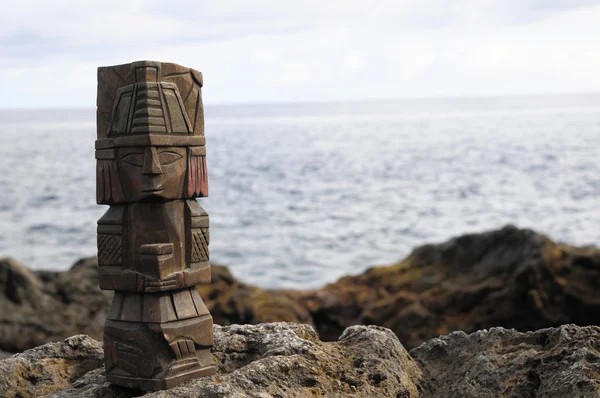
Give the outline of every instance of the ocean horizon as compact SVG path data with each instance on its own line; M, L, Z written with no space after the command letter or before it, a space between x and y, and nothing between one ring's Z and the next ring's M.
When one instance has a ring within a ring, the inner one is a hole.
M315 288L347 274L358 274L370 266L390 264L401 260L417 245L440 242L457 235L499 228L509 223L543 233L558 241L579 245L600 245L598 200L600 196L600 94L538 96L379 100L312 103L205 105L206 132L210 195L199 200L211 217L211 261L229 266L239 279L265 287ZM95 108L85 109L0 109L0 133L6 142L0 149L0 257L10 256L35 269L68 269L78 258L96 255L96 221L109 207L95 204Z

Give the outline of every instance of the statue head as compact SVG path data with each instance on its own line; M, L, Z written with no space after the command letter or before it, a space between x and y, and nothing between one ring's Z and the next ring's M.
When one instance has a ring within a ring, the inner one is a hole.
M148 61L142 61L131 64L99 69L98 130L99 138L96 142L97 174L97 202L107 204L134 202L145 200L166 200L208 196L205 142L203 132L203 127L200 95L201 77L198 72L175 65ZM100 110L101 94L106 92L100 89L103 84L115 92L109 121L102 130L100 119L107 120ZM188 98L197 91L192 123L188 109L180 93L180 87L185 88ZM134 79L134 83L115 88L113 80L100 76L112 73L125 83L128 77ZM163 65L175 71L163 77ZM131 72L124 77L123 72L128 66ZM161 81L174 75L174 81ZM183 72L176 68L184 68Z

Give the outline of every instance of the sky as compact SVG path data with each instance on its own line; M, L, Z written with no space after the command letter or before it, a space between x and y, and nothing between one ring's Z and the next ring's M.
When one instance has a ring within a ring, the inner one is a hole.
M279 0L160 1L105 0L101 1L69 0L38 1L26 0L2 0L0 20L0 108L95 107L97 67L131 62L145 59L178 63L201 71L204 76L203 102L219 104L324 101L427 97L486 96L600 92L600 0L391 0L313 0L291 1Z

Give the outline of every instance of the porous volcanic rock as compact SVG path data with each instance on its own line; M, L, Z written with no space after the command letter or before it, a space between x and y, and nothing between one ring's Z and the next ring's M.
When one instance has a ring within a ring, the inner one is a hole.
M409 351L421 366L428 381L426 390L422 396L452 398L517 397L563 397L594 398L600 396L600 327L580 327L573 325L565 325L558 328L550 328L526 333L500 328L478 331L468 335L463 332L454 332L448 335L433 339Z
M419 397L421 370L391 331L380 327L355 326L347 329L337 342L322 343L311 326L289 323L268 323L256 325L215 326L215 341L213 357L218 367L217 375L195 379L167 391L148 393L144 397L331 397ZM70 387L55 393L53 398L95 397L128 397L139 393L108 384L101 368L88 373Z
M440 244L432 244L419 247L400 263L390 266L373 267L358 276L347 276L318 290L304 291L263 289L238 281L225 266L212 265L212 284L197 286L216 323L225 325L284 321L304 323L314 326L322 340L335 341L347 326L363 324L376 324L393 330L407 347L412 348L429 339L458 330L469 332L497 326L526 331L572 323L580 325L600 325L600 300L596 292L600 290L600 250L593 247L577 247L555 243L545 236L530 230L508 226L501 229L483 233L463 235ZM12 260L0 260L0 350L14 352L79 333L86 333L95 338L101 338L103 324L112 294L97 288L96 259L82 259L69 272L31 271Z
M291 323L271 323L254 325L215 326L215 343L213 357L218 369L216 375L192 380L170 390L146 393L110 385L105 379L100 344L86 336L75 336L60 343L51 343L0 361L0 396L13 397L47 395L54 398L128 398L133 396L186 398L191 397L223 398L254 397L266 398L309 397L409 397L435 398L528 397L584 398L600 396L600 328L594 326L582 327L570 325L524 333L501 328L478 331L468 335L463 332L456 332L430 340L413 349L409 355L392 332L384 328L372 326L354 326L346 329L337 342L321 342L312 327Z
M66 388L90 371L103 366L103 353L101 344L85 335L77 335L60 342L49 343L10 357L0 361L0 396L5 398L43 396Z

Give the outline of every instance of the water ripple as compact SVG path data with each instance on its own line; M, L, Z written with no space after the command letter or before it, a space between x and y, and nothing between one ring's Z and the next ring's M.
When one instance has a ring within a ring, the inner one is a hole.
M236 275L249 282L265 286L306 288L318 286L347 274L357 274L371 265L396 262L417 245L444 240L454 235L498 227L510 223L533 228L562 241L578 244L600 243L598 199L600 195L600 97L531 99L460 101L433 100L311 105L206 107L206 126L211 197L200 200L211 216L211 252L213 261L230 265ZM0 113L0 133L7 144L0 147L0 189L0 255L10 255L35 268L66 268L78 258L95 254L96 221L107 208L95 205L95 180L93 111L77 116L59 110L44 122Z

